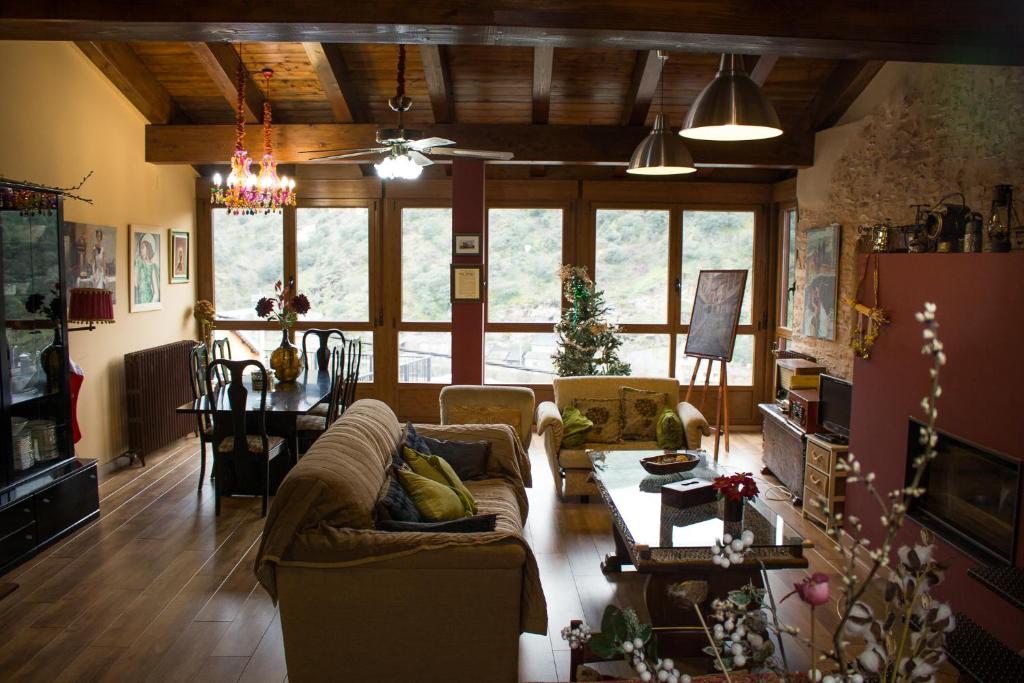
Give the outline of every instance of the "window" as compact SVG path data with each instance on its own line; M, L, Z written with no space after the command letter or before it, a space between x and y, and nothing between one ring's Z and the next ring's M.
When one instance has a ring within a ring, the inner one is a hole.
M398 373L398 381L402 383L424 383L447 384L452 380L452 345L450 332L399 332Z
M728 383L730 387L741 386L751 386L754 382L754 345L755 337L751 334L737 334L735 342L732 361L728 365ZM676 376L682 385L688 385L691 375L698 359L684 355L686 335L677 335ZM706 361L702 361L699 373L694 386L702 386L704 381L704 374L708 366ZM719 369L716 362L709 381L712 386L717 386L719 382Z
M670 334L632 334L626 333L621 335L622 345L619 350L619 358L631 364L631 376L654 376L659 377L666 376L669 365Z
M311 310L306 319L313 320L365 322L370 320L369 283L369 210L364 207L347 208L298 208L296 221L297 277L300 289L311 301Z
M796 208L788 208L783 211L782 222L782 233L780 243L779 265L780 283L780 298L778 327L792 328L796 282L796 244L797 212Z
M224 209L213 209L214 277L215 305L219 319L256 320L255 305L259 298L273 295L275 281L283 279L283 219L281 214L231 215Z
M604 291L606 301L610 307L609 320L617 324L636 323L667 324L669 260L669 210L598 209L596 213L595 281L597 288Z
M488 260L487 270L488 322L529 323L556 322L560 315L560 282L557 272L562 263L562 209L509 209L489 209L487 242Z
M748 211L683 211L681 318L682 324L689 324L700 270L742 269L748 271L739 324L746 325L751 324L755 213Z
M403 208L401 216L402 243L401 248L401 272L402 321L407 322L451 322L450 274L452 231L452 213L450 208Z
M485 382L500 384L550 384L555 374L552 356L556 350L555 335L549 332L523 333L489 333L485 333Z

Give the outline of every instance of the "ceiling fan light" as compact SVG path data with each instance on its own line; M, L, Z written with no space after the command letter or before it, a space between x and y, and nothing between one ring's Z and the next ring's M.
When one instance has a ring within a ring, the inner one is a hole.
M379 177L386 180L395 179L401 179L410 180L418 178L422 172L422 167L416 163L411 157L406 154L388 156L374 166Z
M655 176L688 174L696 171L692 157L682 140L666 125L664 114L659 112L656 116L653 128L633 152L626 173L637 175L650 175Z
M780 136L783 132L775 107L745 71L741 55L725 54L721 59L719 70L715 77L704 89L691 106L679 135L687 138L716 141L734 141L763 139Z

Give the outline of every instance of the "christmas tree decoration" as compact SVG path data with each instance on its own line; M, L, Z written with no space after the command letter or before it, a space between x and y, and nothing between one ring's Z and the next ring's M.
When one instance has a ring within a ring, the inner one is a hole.
M563 312L561 320L554 329L558 336L558 349L553 356L555 369L559 376L613 375L629 375L631 371L630 365L618 358L618 350L622 343L617 327L605 319L608 309L602 291L596 290L585 267L574 267L566 265L561 268L559 273L565 298L572 306Z

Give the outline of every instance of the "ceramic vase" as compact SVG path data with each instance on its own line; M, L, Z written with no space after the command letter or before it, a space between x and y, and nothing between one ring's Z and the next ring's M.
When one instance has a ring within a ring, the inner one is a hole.
M279 382L292 382L298 377L302 369L302 358L298 348L292 344L288 337L288 330L282 330L282 341L279 347L272 352L270 360L270 366Z

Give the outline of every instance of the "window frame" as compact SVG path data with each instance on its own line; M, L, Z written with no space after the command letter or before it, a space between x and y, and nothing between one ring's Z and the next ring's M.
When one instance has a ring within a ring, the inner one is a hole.
M777 251L775 255L776 275L776 296L775 337L785 339L792 340L793 330L793 321L788 318L788 296L789 284L788 280L789 262L789 252L792 240L797 238L799 215L798 207L795 201L780 203L777 208L778 237L776 241ZM793 217L792 236L790 233L788 219L791 213ZM794 249L794 260L798 259Z

